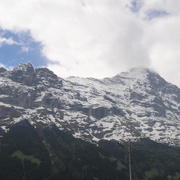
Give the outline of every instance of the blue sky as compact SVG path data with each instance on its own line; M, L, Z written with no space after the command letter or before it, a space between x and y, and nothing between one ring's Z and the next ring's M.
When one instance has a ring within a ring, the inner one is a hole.
M31 63L35 66L46 66L47 64L47 59L46 57L42 55L42 47L43 47L41 43L34 40L31 35L30 32L26 31L27 32L19 32L17 33L10 31L2 29L0 29L0 39L3 39L3 41L4 42L0 43L0 64L2 64L7 67L13 67L23 63ZM10 42L10 44L8 40L12 40Z

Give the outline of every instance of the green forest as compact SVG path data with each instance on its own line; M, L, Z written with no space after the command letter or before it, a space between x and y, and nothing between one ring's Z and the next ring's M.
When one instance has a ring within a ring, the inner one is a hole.
M69 133L58 130L55 126L49 127L33 127L26 121L22 121L11 128L0 140L0 179L3 180L129 180L128 155L128 143L121 143L114 141L107 141L103 140L98 143L92 143L84 141L80 139L76 139ZM132 153L132 174L133 180L180 180L180 147L172 147L154 142L148 139L142 139L132 144L131 155Z

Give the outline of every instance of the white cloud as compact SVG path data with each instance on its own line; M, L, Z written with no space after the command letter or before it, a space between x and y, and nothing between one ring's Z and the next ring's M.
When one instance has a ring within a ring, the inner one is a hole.
M180 54L178 48L180 44L179 34L180 26L179 18L180 4L180 0L142 0L142 7L138 12L134 13L129 10L131 0L41 0L20 0L15 2L14 0L0 0L0 26L14 31L30 30L34 38L44 44L43 54L50 59L49 67L61 76L68 76L72 75L85 76L101 77L114 75L119 72L135 66L141 66L152 67L166 77L167 79L180 85L180 78L174 78L180 76L180 73L177 68L180 64L179 58ZM156 18L151 21L146 21L146 12L152 9L167 11L171 15L160 18Z
M7 44L8 45L18 45L19 43L10 38L8 38L0 37L0 47L3 45Z

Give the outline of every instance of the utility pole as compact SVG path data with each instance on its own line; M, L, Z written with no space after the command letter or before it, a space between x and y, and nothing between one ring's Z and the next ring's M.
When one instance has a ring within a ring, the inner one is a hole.
M129 139L128 148L128 153L129 157L128 155L129 159L129 180L132 180L132 160L131 153L132 151L131 142Z

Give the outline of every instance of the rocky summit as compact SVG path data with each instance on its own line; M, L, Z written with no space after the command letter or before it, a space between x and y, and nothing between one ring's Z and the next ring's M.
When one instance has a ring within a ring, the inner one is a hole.
M34 128L43 127L47 127L54 125L61 130L69 131L74 137L83 139L92 142L96 142L103 139L108 140L126 141L130 139L149 138L157 142L165 143L173 145L180 145L180 89L176 86L166 81L158 74L148 69L138 68L131 69L130 71L121 73L111 78L100 79L72 77L65 79L60 78L47 68L35 68L30 64L23 64L10 71L0 67L0 137L3 137L13 125L25 120L29 122Z

